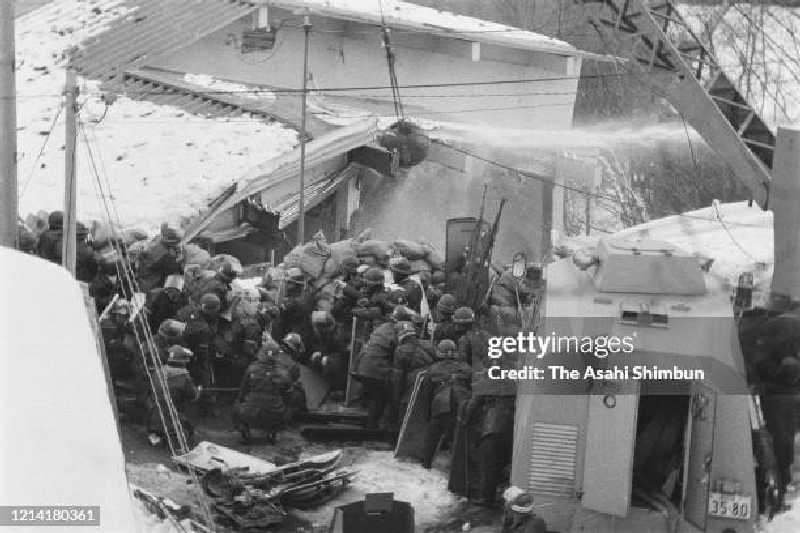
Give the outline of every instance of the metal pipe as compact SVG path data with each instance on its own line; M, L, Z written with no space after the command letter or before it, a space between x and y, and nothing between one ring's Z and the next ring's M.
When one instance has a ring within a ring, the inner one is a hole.
M305 167L306 121L307 93L308 67L309 43L309 37L312 26L309 16L305 14L303 26L305 36L304 53L304 64L302 85L301 108L300 147L300 166L298 220L298 227L297 244L301 245L305 240Z
M17 248L17 229L18 203L17 175L16 108L15 70L15 1L0 0L0 245Z

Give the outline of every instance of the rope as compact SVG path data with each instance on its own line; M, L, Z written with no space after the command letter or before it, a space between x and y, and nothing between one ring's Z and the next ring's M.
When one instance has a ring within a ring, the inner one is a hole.
M390 41L390 30L386 25L383 10L382 0L378 0L378 2L381 18L381 24L384 46L388 65L390 82L395 111L396 116L402 121L404 118L404 111L400 96L399 87L395 66L395 58Z
M141 310L136 316L142 331L134 324L133 331L153 394L155 404L160 416L168 445L172 454L175 455L176 446L172 442L170 432L167 426L167 416L175 428L178 442L177 450L189 451L189 446L179 416L169 391L168 382L164 369L158 357L158 352L145 310ZM120 240L116 229L119 224L119 216L113 198L110 194L110 183L105 175L106 185L109 191L108 196L103 190L103 186L89 138L84 123L79 120L79 129L85 139L85 146L113 236L111 240L112 246L117 254L118 259L115 265L120 279L127 281L127 288L123 283L123 292L132 296L141 291L129 261L123 253ZM199 500L207 523L214 530L214 522L212 512L195 470L188 468L200 496ZM117 220L117 226L113 222L109 203L114 209ZM148 354L156 378L154 382L147 360ZM155 385L157 380L164 397L159 398ZM160 399L164 399L167 414L161 404Z

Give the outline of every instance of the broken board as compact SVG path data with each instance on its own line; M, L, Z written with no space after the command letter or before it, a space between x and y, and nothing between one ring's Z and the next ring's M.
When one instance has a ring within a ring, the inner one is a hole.
M308 410L317 410L329 393L330 386L325 378L306 365L299 364L300 372L300 382L302 383L306 397L306 405Z
M412 393L401 427L394 454L395 457L412 457L422 460L423 444L429 420L429 415L432 392L431 382L427 371L423 371L417 375Z

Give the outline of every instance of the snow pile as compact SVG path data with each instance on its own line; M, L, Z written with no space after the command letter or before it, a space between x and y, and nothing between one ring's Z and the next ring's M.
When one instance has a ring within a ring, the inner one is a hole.
M0 305L0 353L15 355L0 358L0 413L4 429L0 430L0 472L0 502L23 502L27 505L100 505L103 531L134 532L134 518L117 426L109 395L110 391L81 287L66 270L50 262L0 246L0 291L5 305ZM21 398L29 399L22 406Z
M448 480L446 473L434 469L428 470L421 468L419 464L414 462L402 462L395 459L391 451L366 451L352 466L358 473L352 484L348 500L353 501L353 491L360 495L391 490L396 500L410 502L414 507L417 525L433 524L446 514L447 510L458 502L458 497L447 490Z
M100 175L108 181L122 224L153 231L164 221L178 223L182 217L192 215L252 167L291 149L296 143L296 132L282 126L244 117L212 119L188 114L178 108L120 97L107 108L96 83L81 80L80 115ZM40 210L63 209L65 124L63 111L59 115L65 78L63 51L105 30L116 20L130 13L121 0L97 0L90 2L71 0L56 0L17 19L16 32L18 111L19 190L21 215ZM79 132L77 156L78 216L80 220L105 219L83 133Z
M234 96L257 100L274 100L276 96L272 92L256 88L249 87L245 85L229 82L217 79L212 76L204 74L196 74L188 73L184 75L184 81L208 89L210 93L218 92L223 93L230 93Z
M740 273L752 271L754 278L754 304L763 305L767 303L773 267L773 230L772 213L756 206L748 207L747 202L721 204L655 220L614 233L613 238L644 238L667 241L683 249L689 253L714 260L710 270L711 275L721 280L723 285L731 288L736 286ZM573 249L596 244L596 238L564 238L559 243Z

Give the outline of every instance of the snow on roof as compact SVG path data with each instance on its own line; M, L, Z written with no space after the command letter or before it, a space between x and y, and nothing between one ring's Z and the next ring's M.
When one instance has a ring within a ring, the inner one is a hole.
M721 282L723 286L731 289L737 285L739 275L745 272L752 272L754 277L754 304L761 305L767 304L773 267L773 219L771 211L763 211L758 206L748 207L747 202L721 204L677 215L669 216L632 227L613 234L614 238L621 237L654 239L671 243L691 254L714 259L709 273ZM561 241L569 247L592 246L596 243L596 238L567 238Z
M211 119L188 113L176 107L121 97L106 109L97 83L81 80L80 115L101 176L107 177L121 224L155 231L163 220L174 223L206 206L207 201L254 166L289 150L297 143L296 132L283 126L245 117ZM92 3L73 0L56 0L17 19L18 163L20 214L63 208L65 126L61 95L65 81L63 50L106 30L115 20L130 13L121 0L100 0ZM77 155L78 219L105 219L106 214L98 192L84 137L80 132Z
M411 30L513 48L572 56L583 54L579 50L566 42L540 34L505 25L418 5L400 0L266 0L267 4L277 7L335 18L344 19L372 24L381 24L383 19L389 28Z

